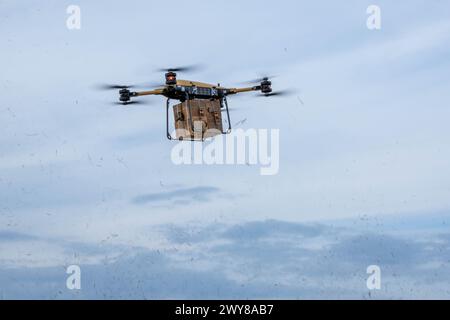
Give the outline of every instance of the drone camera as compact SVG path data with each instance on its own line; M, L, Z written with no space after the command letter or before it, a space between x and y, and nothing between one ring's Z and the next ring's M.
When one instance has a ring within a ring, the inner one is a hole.
M177 73L173 72L170 71L165 74L166 81L166 85L175 85L177 81L176 80L176 74Z

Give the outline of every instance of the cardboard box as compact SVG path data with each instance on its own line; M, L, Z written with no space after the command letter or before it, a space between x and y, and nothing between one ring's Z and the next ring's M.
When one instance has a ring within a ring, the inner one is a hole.
M223 128L222 121L220 100L194 99L189 101L191 112L189 112L189 107L187 101L177 104L173 106L175 125L177 139L192 140L190 139L200 140L222 134ZM190 115L192 116L192 123L190 122Z

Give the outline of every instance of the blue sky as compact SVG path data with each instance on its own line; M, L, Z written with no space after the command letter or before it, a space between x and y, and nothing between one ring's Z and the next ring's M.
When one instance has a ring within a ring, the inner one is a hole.
M150 298L267 297L268 293L290 298L450 297L442 283L448 280L448 211L450 202L449 51L450 30L449 5L443 1L336 1L277 1L177 2L131 1L126 5L104 1L49 1L39 4L4 0L0 4L0 33L3 44L0 54L1 121L0 136L0 297L83 298L143 297ZM186 77L231 86L264 73L279 75L273 81L273 88L295 88L296 95L277 99L230 98L233 124L246 119L240 128L280 128L280 170L277 176L260 176L258 166L175 166L169 157L173 144L164 137L165 113L163 99L148 97L149 105L126 108L108 105L116 93L92 90L97 83L137 83L158 81L163 76L153 71L157 67L201 63L205 68ZM365 285L365 263L385 266L387 286L369 296ZM76 294L65 289L65 265L81 264L86 288ZM373 3L381 6L382 28L376 32L366 29L366 8ZM66 7L72 3L81 7L81 30L71 31L66 28ZM205 46L191 40L197 36L207 40ZM273 259L284 261L275 265Z

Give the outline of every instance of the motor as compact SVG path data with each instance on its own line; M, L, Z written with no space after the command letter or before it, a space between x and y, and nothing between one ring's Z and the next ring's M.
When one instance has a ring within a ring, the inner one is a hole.
M119 100L122 102L126 102L130 101L131 92L127 89L121 89L119 92L120 96Z
M166 84L167 85L176 85L177 82L176 77L176 73L172 71L170 71L165 74Z
M261 92L266 94L272 92L271 81L270 82L266 76L262 81L260 85L261 87Z

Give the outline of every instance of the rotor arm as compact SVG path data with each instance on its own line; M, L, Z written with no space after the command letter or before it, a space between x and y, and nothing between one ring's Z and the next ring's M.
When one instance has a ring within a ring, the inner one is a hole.
M228 89L227 92L229 94L235 94L248 92L257 91L261 90L261 86L253 86L253 87L235 88Z
M165 89L158 89L147 91L135 92L131 92L128 88L124 88L119 91L120 97L119 99L121 103L126 104L130 103L131 97L143 96L148 95L158 95L163 94L164 90Z
M252 86L253 87L235 88L229 89L227 90L227 94L235 94L247 92L256 91L260 91L264 94L268 94L272 92L271 81L270 82L266 76L265 78L261 79L261 81L260 85Z
M165 89L156 89L155 90L145 91L137 92L133 92L132 91L131 96L137 96L154 95L162 95L164 90Z

